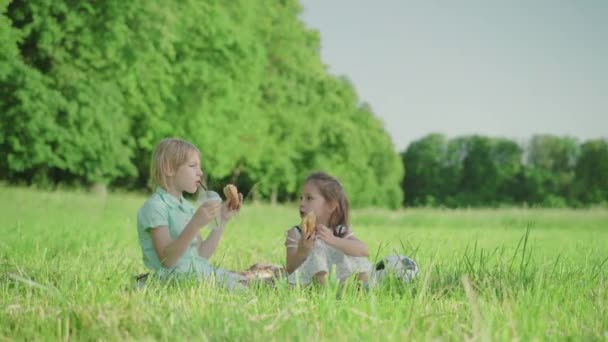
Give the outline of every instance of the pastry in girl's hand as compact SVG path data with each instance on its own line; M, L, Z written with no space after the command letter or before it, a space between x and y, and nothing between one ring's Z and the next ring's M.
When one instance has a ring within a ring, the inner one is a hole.
M303 217L302 222L302 232L305 239L307 239L314 233L316 226L316 216L313 211L309 212Z

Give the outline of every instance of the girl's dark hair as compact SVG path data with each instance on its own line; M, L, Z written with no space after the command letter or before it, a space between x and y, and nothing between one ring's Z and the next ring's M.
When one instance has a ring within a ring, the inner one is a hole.
M306 178L305 183L313 183L327 202L334 203L336 204L336 209L332 214L328 222L331 229L333 229L335 235L339 236L338 228L342 225L347 226L349 225L349 204L348 199L342 186L336 178L324 172L314 172Z

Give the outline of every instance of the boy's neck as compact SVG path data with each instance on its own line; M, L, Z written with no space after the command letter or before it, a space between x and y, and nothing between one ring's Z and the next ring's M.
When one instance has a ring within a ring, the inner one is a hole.
M174 197L181 203L182 193L178 190L171 184L168 184L166 189L165 187L164 189L165 191Z

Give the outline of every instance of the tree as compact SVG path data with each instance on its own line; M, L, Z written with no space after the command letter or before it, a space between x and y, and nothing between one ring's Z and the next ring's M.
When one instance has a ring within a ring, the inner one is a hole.
M567 137L560 137L548 135L537 135L532 138L527 148L526 169L527 167L527 187L529 190L529 202L549 205L561 203L563 206L568 201L572 201L571 187L574 177L574 168L579 151L579 147L575 139Z
M588 204L599 203L608 201L608 141L604 139L597 139L587 141L581 145L581 153L575 168L575 189L578 199L583 203Z
M108 1L96 8L86 3L69 5L65 2L45 1L30 2L13 1L6 7L6 16L2 16L3 31L15 36L17 41L8 42L8 52L2 56L8 59L7 66L0 79L2 120L3 124L0 133L3 137L0 148L8 158L3 166L9 179L24 179L40 183L52 179L64 182L107 183L117 176L134 175L135 169L130 160L132 139L128 134L128 121L121 103L123 99L121 92L114 86L112 69L117 61L106 53L116 48L116 41L106 37L104 28L113 24L112 18L106 10L118 6L116 2ZM10 21L11 28L6 27Z
M386 132L369 107L362 106L353 86L346 78L330 75L320 58L318 33L305 27L299 17L301 7L296 0L255 2L240 0L227 2L190 0L175 2L137 0L125 2L111 0L96 4L42 0L29 2L13 1L2 18L2 41L8 47L1 53L0 80L2 118L0 148L8 157L0 162L0 170L14 181L25 179L40 182L102 183L126 188L141 187L147 182L151 151L161 138L182 137L201 147L203 168L212 187L229 180L258 193L263 197L284 200L293 199L298 191L297 187L309 172L320 169L333 173L343 181L355 205L399 206L403 194L398 186L403 173L403 167Z
M497 187L496 198L499 203L504 203L513 204L521 199L516 192L513 191L515 186L520 179L523 169L522 161L523 157L523 150L516 142L506 139L498 138L492 140L492 147L491 160L497 171L496 179Z
M405 205L432 205L443 201L447 195L445 186L446 182L444 177L446 172L447 140L444 135L435 133L426 136L410 144L402 156L403 165L408 169L403 181L403 190L405 194Z
M494 200L498 189L498 171L492 160L492 148L490 138L479 136L472 136L468 138L469 142L468 151L463 161L462 170L459 187L460 191L459 195L463 205L482 205L495 204Z

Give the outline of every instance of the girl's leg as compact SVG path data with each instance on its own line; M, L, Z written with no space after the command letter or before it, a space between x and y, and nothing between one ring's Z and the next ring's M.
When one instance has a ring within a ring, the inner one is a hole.
M299 266L297 270L288 276L288 281L293 284L298 283L305 286L314 283L320 286L324 286L327 281L327 276L331 268L328 262L328 252L327 247L323 241L317 240L311 252L301 265Z
M336 265L336 270L338 278L342 284L348 279L356 278L358 284L363 284L367 283L372 267L368 259L364 257L354 257L345 255L339 251L334 251L332 260Z
M360 272L358 273L353 273L352 275L345 277L339 279L339 283L343 285L350 279L355 278L358 284L366 284L369 278L369 273L365 272Z
M323 271L316 273L313 277L313 279L315 282L321 286L325 286L327 277L327 272Z
M358 280L362 283L366 283L369 279L369 273L367 272L361 272L356 274Z
M368 282L369 277L369 273L365 272L357 272L359 273L354 273L350 276L344 277L339 280L339 292L340 294L348 288L352 288L356 290L366 289L369 287Z

